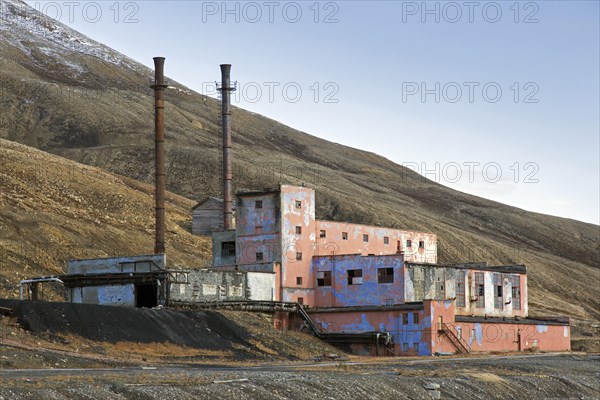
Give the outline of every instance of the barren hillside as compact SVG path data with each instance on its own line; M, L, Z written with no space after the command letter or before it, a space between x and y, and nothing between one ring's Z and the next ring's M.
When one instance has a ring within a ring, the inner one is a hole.
M2 162L0 169L0 297L15 297L18 293L18 282L26 277L65 273L65 261L72 258L101 257L134 254L151 254L154 247L154 212L153 187L122 176L107 173L97 168L87 166L16 143L0 139L0 158ZM189 232L189 209L193 206L193 202L180 196L167 194L167 240L169 244L168 263L174 266L181 265L192 267L204 266L210 253L209 239L192 236Z
M486 260L491 263L526 263L530 274L530 301L532 313L566 314L579 319L599 319L600 313L599 226L530 212L452 190L428 180L380 156L327 141L293 129L262 116L235 108L233 124L234 183L237 188L263 188L280 182L305 183L317 189L317 212L320 217L436 232L440 241L440 261ZM152 93L148 86L152 71L130 59L54 21L42 16L16 0L3 1L3 24L0 28L0 137L25 144L121 175L152 183L153 116ZM10 172L2 175L10 181L24 179L11 196L21 196L21 192L36 193L35 208L53 204L44 196L51 196L61 206L38 215L15 204L3 211L3 225L12 226L23 218L22 228L3 229L0 240L15 244L27 241L20 238L29 235L42 243L52 243L46 231L64 231L68 241L81 237L98 244L98 255L151 250L151 200L149 187L118 177L127 193L139 193L147 210L135 207L125 210L104 205L96 195L104 192L113 175L103 174L96 189L83 180L76 185L78 197L88 193L89 204L83 208L69 200L70 211L63 208L61 192L46 191L36 179L18 178ZM220 134L218 102L173 83L166 93L167 184L170 191L194 200L219 193ZM191 238L182 227L191 201L173 197L170 227L169 258L182 262L196 260L186 253L187 249L208 250L203 240ZM11 269L27 275L50 272L75 253L61 250L56 253L53 264L33 262L13 248ZM98 212L80 227L65 225L63 215L75 209L82 214ZM117 222L131 216L132 209L145 217L145 224L133 225ZM13 161L16 169L26 169L28 158ZM209 80L218 78L218 69L215 64L215 77L204 77ZM169 64L186 60L167 60L166 71Z

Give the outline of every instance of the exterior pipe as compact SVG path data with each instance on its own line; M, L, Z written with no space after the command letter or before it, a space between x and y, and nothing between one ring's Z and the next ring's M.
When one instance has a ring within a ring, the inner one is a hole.
M231 132L231 91L235 90L230 83L230 78L231 64L221 64L220 66L222 79L220 88L221 94L222 135L223 169L223 192L224 208L223 212L224 224L224 230L228 230L233 229L232 185L232 173L231 150L232 145Z
M155 203L155 243L154 254L160 254L165 253L165 161L164 138L164 91L167 87L164 80L164 57L154 57L155 73L154 85L150 86L154 89L155 99Z

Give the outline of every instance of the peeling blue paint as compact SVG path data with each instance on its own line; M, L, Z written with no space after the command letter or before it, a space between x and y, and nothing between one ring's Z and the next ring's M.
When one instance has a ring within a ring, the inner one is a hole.
M404 304L403 281L403 261L401 256L363 256L354 254L328 257L314 257L311 262L311 273L323 271L332 271L332 287L315 287L316 298L323 297L329 293L334 292L336 306L357 306L391 304ZM379 268L391 268L393 272L393 282L387 283L379 283L378 272ZM362 283L349 284L349 270L361 270L362 276ZM316 306L330 306L330 304L316 304Z
M477 342L481 347L483 340L483 330L481 324L477 323L474 325L475 333L475 337Z

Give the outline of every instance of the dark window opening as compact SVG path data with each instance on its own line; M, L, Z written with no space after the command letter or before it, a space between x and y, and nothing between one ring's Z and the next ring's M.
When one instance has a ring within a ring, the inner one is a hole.
M465 282L464 284L465 278L464 273L460 272L459 272L456 279L455 296L456 294L456 306L459 307L465 307Z
M261 252L257 252L256 255L256 260L258 261L262 261L263 259L263 253Z
M298 285L302 285L302 281L303 281L302 277L296 277L296 284Z
M320 238L326 238L326 231L324 230L320 230Z
M355 270L349 270L347 271L348 285L358 285L362 284L362 269L357 269Z
M413 313L413 324L418 324L419 322L419 314L417 313Z
M298 210L299 209L302 207L302 202L300 201L295 201L295 206Z
M425 247L425 242L423 241L419 241L419 248L421 249Z
M503 292L502 275L500 274L494 274L493 276L495 289L494 308L497 309L502 309L503 307Z
M402 316L402 323L405 325L409 324L408 323L408 313L403 313Z
M300 252L296 252L296 260L300 261L301 259L302 261L302 253Z
M257 209L261 209L263 207L263 203L262 200L256 200L255 203L255 208Z
M331 271L320 271L318 272L317 273L317 286L331 286L332 281L331 278Z
M397 252L400 252L401 250L401 242L399 239L397 242Z
M413 343L413 350L417 352L419 351L419 343Z
M303 297L299 297L298 296L297 301L300 305L303 305L304 304L304 300Z
M363 242L368 242L369 240L369 236L367 234L363 234Z
M342 232L342 240L347 240L348 238L348 233L346 232Z
M379 268L378 271L378 283L393 283L394 281L394 272L393 268Z
M222 242L221 245L221 256L224 257L228 257L235 256L236 254L236 243L234 242Z
M136 307L145 307L150 308L158 306L158 301L157 284L136 284L135 287Z
M406 242L406 246L407 248L411 248L412 246L412 240L407 240Z
M261 226L256 226L255 229L255 234L262 234L263 232L263 227Z
M513 310L520 310L521 308L521 303L520 282L520 277L517 275L513 275L511 281L512 279L512 288L511 292L512 296L512 306Z
M484 277L484 273L477 272L475 275L476 291L477 295L476 306L478 308L484 308L485 306L485 294Z
M296 226L295 229L296 234L301 234L302 232L302 227L300 226Z
M389 244L389 237L384 237L384 244L387 245Z

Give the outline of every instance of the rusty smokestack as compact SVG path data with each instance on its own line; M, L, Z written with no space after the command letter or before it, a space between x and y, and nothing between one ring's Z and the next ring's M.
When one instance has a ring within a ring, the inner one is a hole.
M154 57L155 73L155 78L153 86L155 97L155 204L155 236L156 234L154 253L157 254L165 253L165 161L164 138L164 91L167 87L164 78L164 57Z
M222 81L220 86L221 98L222 130L223 172L223 182L224 218L224 229L228 230L233 228L232 218L233 220L232 195L232 173L231 150L232 145L231 132L231 92L236 89L231 86L230 78L231 64L220 64Z

